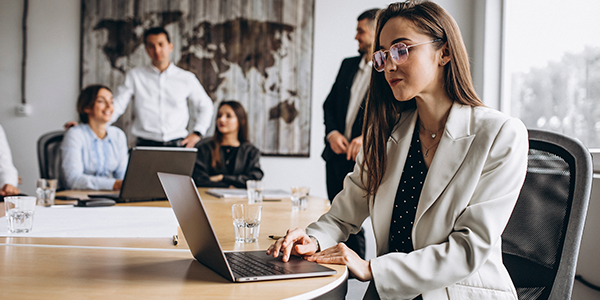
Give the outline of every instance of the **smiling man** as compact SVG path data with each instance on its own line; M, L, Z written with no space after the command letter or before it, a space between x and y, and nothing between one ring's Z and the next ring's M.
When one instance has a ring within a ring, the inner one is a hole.
M210 124L214 109L212 101L194 74L178 67L170 61L170 55L174 49L166 30L160 26L147 30L144 34L144 43L146 51L152 62L151 65L132 69L126 76L125 83L119 87L114 100L115 107L112 122L116 121L123 113L132 99L135 118L133 122L132 133L137 139L137 146L174 146L193 147L206 132ZM187 132L189 122L193 122L192 132ZM192 107L187 107L189 102ZM191 115L194 120L189 120Z

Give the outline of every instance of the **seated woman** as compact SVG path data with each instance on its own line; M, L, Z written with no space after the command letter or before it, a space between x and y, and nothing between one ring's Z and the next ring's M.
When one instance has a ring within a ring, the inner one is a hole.
M123 131L116 127L108 125L114 110L112 93L108 87L100 85L92 85L84 89L79 96L76 107L82 124L71 128L66 132L61 146L62 168L65 178L67 189L112 190L119 190L125 173L128 159L128 151L126 137Z
M263 176L259 161L260 157L260 151L248 141L248 128L246 112L240 103L235 101L223 101L219 106L216 120L215 135L210 139L205 139L197 145L198 151L193 177L198 187L224 187L233 186L245 189L247 180L260 180Z
M511 277L503 264L501 235L511 215L526 175L528 150L527 129L521 121L486 107L476 94L472 81L468 56L457 23L443 8L431 1L409 0L391 4L379 13L375 35L371 83L365 108L364 141L353 172L346 176L343 189L335 198L328 212L305 229L292 229L268 249L268 253L276 257L283 251L283 262L294 254L319 263L345 264L357 280L371 282L364 299L518 299ZM366 261L343 243L349 235L357 233L367 216L371 217L377 248L377 257Z

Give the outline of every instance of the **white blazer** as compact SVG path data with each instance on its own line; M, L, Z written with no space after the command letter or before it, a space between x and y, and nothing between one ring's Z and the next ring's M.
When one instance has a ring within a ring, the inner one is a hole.
M403 112L387 143L387 168L375 199L364 197L359 167L363 159L362 152L358 155L356 169L345 178L343 190L337 195L329 212L307 227L307 233L315 237L319 242L321 249L325 249L345 240L349 234L356 233L367 216L371 216L377 247L378 256L369 262L374 277L364 298L368 299L411 299L422 293L423 299L517 299L516 292L509 275L502 262L501 235L509 219L523 183L527 166L528 138L526 127L521 121L485 107L471 107L454 103L452 107L440 142L427 174L419 201L411 234L414 251L410 253L388 252L389 230L395 198L417 118L416 110Z

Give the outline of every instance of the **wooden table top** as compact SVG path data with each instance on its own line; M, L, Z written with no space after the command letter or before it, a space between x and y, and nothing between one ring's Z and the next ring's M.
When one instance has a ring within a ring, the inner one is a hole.
M194 260L183 238L174 246L172 238L50 238L28 237L0 237L0 260L3 266L0 270L0 280L3 284L3 297L16 296L20 299L36 299L42 297L52 299L86 298L91 299L113 296L120 298L152 298L185 299L189 298L228 299L274 299L293 298L304 299L321 295L345 283L348 271L344 265L326 265L337 271L336 275L324 277L245 283L232 283ZM263 212L259 242L249 244L235 243L231 214L231 204L244 203L245 199L219 199L206 194L206 189L199 189L204 204L223 250L264 250L273 242L268 235L284 235L287 228L304 227L329 209L328 200L315 197L309 198L309 208L304 211L292 211L290 198L276 202L263 202ZM155 201L119 204L123 206L148 206L169 207L168 201ZM82 198L90 192L84 191L65 191L58 194ZM1 203L0 214L4 214L3 202ZM57 204L69 204L64 201L56 201Z

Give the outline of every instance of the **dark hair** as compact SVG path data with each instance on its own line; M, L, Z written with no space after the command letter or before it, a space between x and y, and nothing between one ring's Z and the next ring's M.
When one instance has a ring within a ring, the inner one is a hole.
M112 91L107 86L96 84L98 85L91 85L86 87L80 94L77 101L76 108L79 115L80 122L86 124L89 122L89 118L88 113L85 112L86 109L93 109L98 93L101 89L105 89L112 93Z
M246 112L243 107L239 102L232 100L228 100L226 101L222 101L218 106L216 119L219 119L218 111L222 106L227 105L231 107L235 114L238 121L238 135L237 137L240 143L240 144L244 143L248 141L248 127L247 116ZM220 159L220 152L219 152L223 137L223 134L219 131L217 126L215 126L215 133L212 138L212 141L214 145L212 152L212 157L211 166L214 168L222 166Z
M412 22L417 31L440 41L433 43L434 48L441 49L446 43L451 60L444 66L444 87L450 99L461 104L473 106L484 106L476 94L472 81L468 57L460 31L454 19L441 7L435 3L429 1L415 0L409 0L405 2L393 3L379 13L376 27L374 49L380 49L380 35L384 26L390 19L399 17ZM400 113L409 106L415 107L414 101L400 102L396 100L383 72L372 72L363 125L364 140L363 147L364 159L361 165L361 171L366 172L366 176L361 177L361 181L365 188L366 196L375 196L386 170L386 143L399 119Z
M370 21L375 21L377 14L379 11L379 9L372 9L365 11L358 16L357 21L361 21L362 20L367 19Z
M149 29L144 32L144 38L143 36L144 45L146 45L147 39L148 36L151 35L165 34L166 36L167 41L170 43L170 38L168 32L162 27L154 27Z

